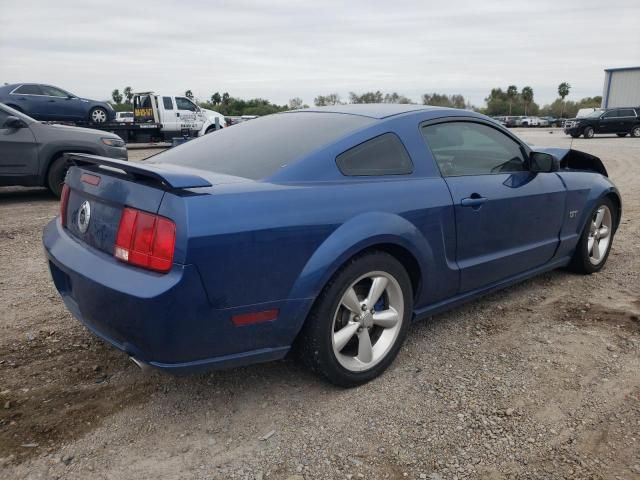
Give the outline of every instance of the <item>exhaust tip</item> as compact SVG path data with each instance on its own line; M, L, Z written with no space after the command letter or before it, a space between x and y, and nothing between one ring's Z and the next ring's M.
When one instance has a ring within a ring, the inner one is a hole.
M148 372L149 371L151 367L147 364L139 360L134 357L130 356L129 358L140 370L144 372Z

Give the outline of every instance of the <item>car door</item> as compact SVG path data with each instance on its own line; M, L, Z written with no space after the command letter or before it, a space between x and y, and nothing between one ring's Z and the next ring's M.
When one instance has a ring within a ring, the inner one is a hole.
M158 102L162 109L163 129L166 131L174 131L179 132L180 128L179 126L180 124L179 112L175 107L173 97L167 96L158 97Z
M35 175L38 171L38 152L35 137L28 126L21 128L5 128L4 124L10 113L0 108L0 176L5 180L9 177Z
M616 133L629 133L635 124L637 119L635 113L634 109L629 108L627 109L619 109L619 124Z
M178 130L187 129L191 131L197 131L202 127L202 123L199 119L199 108L189 99L185 97L175 97L176 107L177 108L176 115L178 122Z
M600 117L596 128L596 132L601 133L614 133L618 132L619 125L620 121L618 109L613 109L607 111Z
M87 113L86 103L79 98L63 90L56 87L45 85L40 85L43 97L44 97L43 104L44 115L50 120L82 120L86 119Z
M46 120L45 115L45 111L44 98L40 86L35 84L23 84L16 88L10 93L11 103L15 104L20 111L38 120Z
M528 150L512 136L496 126L476 120L458 121L423 124L422 133L449 188L454 203L457 245L456 259L460 270L460 292L466 292L486 286L543 265L553 257L558 245L565 207L565 187L556 173L533 173L528 170Z

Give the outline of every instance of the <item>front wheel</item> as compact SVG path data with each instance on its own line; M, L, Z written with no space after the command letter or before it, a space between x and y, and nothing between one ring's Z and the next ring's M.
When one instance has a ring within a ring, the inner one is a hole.
M638 126L634 126L631 131L631 136L635 138L639 138L640 136L640 125L636 125Z
M58 199L61 195L63 184L65 180L66 174L70 164L64 156L58 156L51 164L47 176L47 187Z
M586 127L583 132L584 138L590 139L594 137L595 132L593 128L591 127Z
M616 220L616 211L611 201L605 198L601 200L592 211L587 224L578 243L570 264L569 269L578 273L589 274L599 271L603 268L608 258L612 243L615 231Z
M90 111L89 118L89 122L98 124L107 122L108 116L106 109L99 107L95 107Z
M354 258L340 270L326 286L317 301L297 342L299 356L311 369L325 376L331 382L342 387L352 387L365 383L381 374L392 362L401 347L408 329L413 308L413 294L410 279L402 264L390 255L383 252L372 252Z

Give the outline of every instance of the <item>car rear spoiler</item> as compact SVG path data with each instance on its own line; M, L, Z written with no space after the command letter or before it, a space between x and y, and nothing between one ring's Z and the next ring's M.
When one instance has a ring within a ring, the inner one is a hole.
M99 168L104 167L109 170L114 170L135 179L150 180L157 183L165 190L174 190L213 186L210 182L204 178L193 173L164 169L158 165L146 165L139 162L132 162L114 159L95 155L76 153L69 153L65 154L66 160L77 166L95 165Z

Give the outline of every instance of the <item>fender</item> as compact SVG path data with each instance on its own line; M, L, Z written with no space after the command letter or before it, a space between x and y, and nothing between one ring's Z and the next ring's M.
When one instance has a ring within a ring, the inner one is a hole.
M329 280L348 259L360 252L372 246L383 244L392 244L402 247L411 253L417 261L419 266L424 289L425 278L423 266L433 263L433 250L425 238L414 225L399 215L380 212L370 212L358 215L343 224L332 233L318 248L306 264L291 291L289 298L316 298Z

